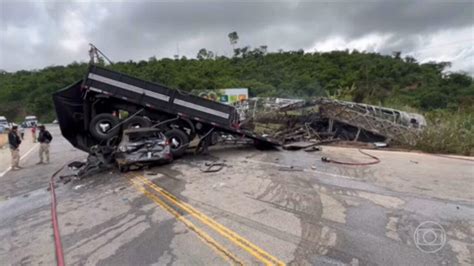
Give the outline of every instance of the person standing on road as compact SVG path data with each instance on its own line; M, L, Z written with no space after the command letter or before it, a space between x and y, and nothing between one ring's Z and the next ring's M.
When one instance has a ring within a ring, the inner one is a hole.
M23 168L19 166L20 156L20 152L19 147L21 143L21 141L20 137L18 133L18 126L14 125L8 135L9 144L11 152L12 159L11 162L11 169L14 170L18 170Z
M39 155L40 161L36 164L42 164L44 163L43 158L43 153L45 156L45 163L48 164L50 160L49 155L49 144L52 140L52 136L49 131L46 130L44 125L40 125L39 128L38 141L40 144Z
M36 137L36 125L33 125L31 129L32 136L33 142L34 143L35 143L37 142Z

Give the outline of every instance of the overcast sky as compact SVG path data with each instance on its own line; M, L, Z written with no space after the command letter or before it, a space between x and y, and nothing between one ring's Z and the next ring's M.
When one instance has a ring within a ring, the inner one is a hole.
M175 1L84 1L77 2L63 1L24 1L0 0L1 23L0 28L0 68L9 71L24 69L37 69L52 65L62 65L77 61L88 61L88 43L93 43L114 61L147 59L152 56L172 58L179 48L180 56L195 57L200 48L206 48L220 55L231 56L232 50L227 35L236 30L240 38L237 46L268 46L269 51L303 49L308 52L353 49L389 54L393 51L402 51L402 56L410 55L422 62L431 61L452 61L452 71L465 71L474 76L474 1L458 1L454 0L436 1L328 1L202 1L195 0Z

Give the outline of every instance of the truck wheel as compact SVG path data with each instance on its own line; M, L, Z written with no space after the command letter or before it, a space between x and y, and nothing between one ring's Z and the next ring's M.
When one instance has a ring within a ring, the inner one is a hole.
M119 134L120 130L120 127L113 128L119 124L119 119L111 114L104 113L98 115L94 117L90 123L89 130L91 135L98 140L102 141L107 140ZM110 129L115 128L112 130Z
M123 164L125 165L120 165L119 163L118 168L121 173L123 173L128 172L130 168L128 167L130 166Z
M148 119L144 117L137 116L130 119L125 123L124 124L124 129L135 128L143 128L150 127L151 125L151 121Z
M186 133L179 129L174 129L167 131L164 133L165 135L168 139L170 143L171 148L171 152L174 158L176 158L181 157L184 153L188 145L189 141L188 137Z
M211 145L215 145L219 142L220 136L221 135L217 132L212 132L211 135Z

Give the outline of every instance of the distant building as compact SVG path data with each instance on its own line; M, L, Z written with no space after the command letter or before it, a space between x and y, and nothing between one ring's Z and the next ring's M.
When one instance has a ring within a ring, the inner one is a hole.
M246 100L249 98L248 93L248 88L227 88L225 89L220 89L219 92L219 100L221 103L232 104L236 103L237 102L241 102Z
M224 89L220 89L215 91L204 91L197 94L201 97L215 101L216 101L227 104L234 104L240 102L246 101L249 98L248 93L248 88L228 88Z

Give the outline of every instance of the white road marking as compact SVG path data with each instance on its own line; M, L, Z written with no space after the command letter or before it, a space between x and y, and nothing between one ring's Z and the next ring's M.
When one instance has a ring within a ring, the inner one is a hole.
M31 149L27 151L24 155L20 157L20 161L27 157L33 150L34 149L39 145L37 144L35 144ZM0 173L0 177L2 177L8 172L11 170L11 167L8 167L4 172Z

